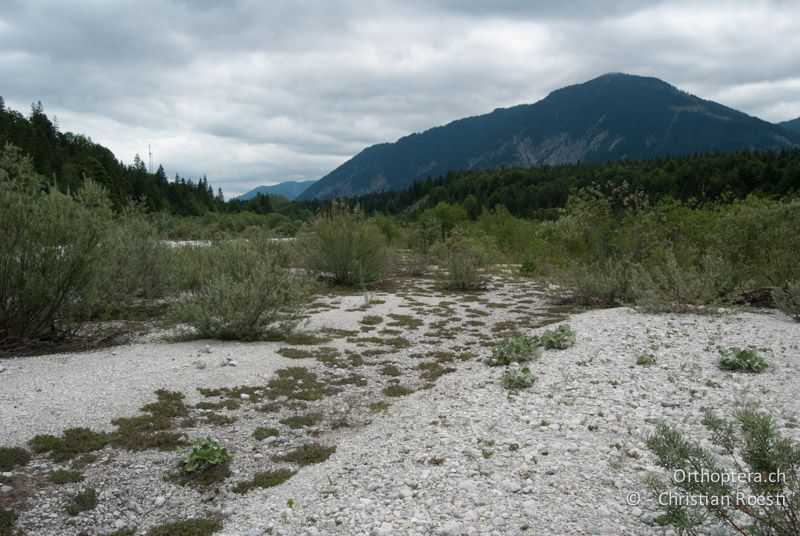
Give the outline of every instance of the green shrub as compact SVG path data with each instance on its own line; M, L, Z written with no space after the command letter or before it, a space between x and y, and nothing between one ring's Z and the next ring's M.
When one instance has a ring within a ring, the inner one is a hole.
M572 296L575 302L582 305L605 306L614 306L630 301L631 295L631 269L629 263L619 261L613 258L590 262L576 262L574 266L565 268L564 272L566 281L572 291Z
M84 476L80 472L76 471L64 470L57 470L50 474L49 479L52 483L59 485L70 483L76 483L84 481Z
M513 369L505 372L502 378L502 384L505 389L521 389L528 388L534 385L537 380L536 376L533 375L527 367L520 369Z
M82 309L85 305L84 293L97 275L98 268L103 262L100 245L112 218L110 202L102 189L90 181L86 182L75 198L44 187L45 180L34 172L30 159L21 157L16 148L7 144L0 155L0 274L0 344L5 339L44 339L60 332L74 333Z
M773 298L778 309L796 321L800 322L800 280L786 283L785 287L775 289L772 294Z
M30 460L30 453L25 449L18 447L0 447L0 472L5 472L12 471L14 467L26 465Z
M230 455L227 450L211 437L195 441L195 446L190 450L179 447L179 452L183 455L182 464L184 471L191 473L205 470L210 467L222 464L230 460Z
M488 362L493 365L508 365L512 363L522 363L531 361L540 357L542 352L539 338L523 335L507 338L499 342L493 347L491 355Z
M71 516L75 516L82 512L92 510L98 505L98 496L96 490L92 488L88 488L71 498L66 507L67 513Z
M299 248L303 250L307 265L310 269L330 279L334 284L352 286L367 284L380 279L387 269L388 253L382 231L372 222L366 221L360 211L351 211L344 207L334 205L329 211L317 217L298 243Z
M568 324L563 324L554 329L545 331L539 338L539 344L543 346L547 349L566 349L574 345L576 341L576 335L574 331L573 332Z
M721 524L736 534L769 535L800 534L800 496L797 492L800 487L800 446L787 437L780 434L774 421L769 415L747 408L735 412L733 419L722 418L708 410L703 421L710 434L710 440L719 454L712 453L697 442L686 438L675 428L662 422L647 439L647 444L659 463L670 475L666 478L651 473L647 479L648 486L663 512L657 519L658 524L674 527L679 534L708 534L715 524ZM747 478L730 478L740 474Z
M248 340L256 340L271 334L284 334L293 327L302 311L302 305L310 294L311 286L308 280L285 265L280 246L265 240L260 242L249 242L237 241L218 246L225 259L224 263L220 270L209 275L206 283L173 308L173 317L176 321L191 327L198 336L206 338Z
M317 443L309 443L298 447L278 458L278 460L294 463L300 466L304 466L312 464L321 463L327 460L336 450L335 446L328 447Z
M757 373L767 369L768 365L764 358L759 355L755 349L743 349L735 348L719 349L721 357L720 362L720 367L727 370Z
M434 251L440 265L442 281L446 289L465 290L472 290L485 288L488 277L487 270L491 262L494 247L492 241L485 236L477 237L469 237L457 228L445 241L436 245Z
M295 472L286 468L273 471L260 472L255 474L252 480L238 483L232 490L236 493L243 494L248 492L256 488L268 488L277 486L294 476Z
M0 536L14 536L14 526L18 517L18 515L14 510L10 509L0 509Z

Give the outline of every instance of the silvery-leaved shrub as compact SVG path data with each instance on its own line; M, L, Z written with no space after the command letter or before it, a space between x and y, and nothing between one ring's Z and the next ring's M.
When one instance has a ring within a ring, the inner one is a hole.
M217 244L217 253L222 260L216 271L209 273L206 282L193 291L173 308L173 317L176 322L190 327L197 337L233 340L257 340L271 334L284 334L295 325L314 284L300 271L289 265L282 245L265 240L233 241Z
M357 209L351 210L347 207L334 204L329 210L319 215L298 238L298 246L303 252L307 268L338 285L355 286L373 282L381 278L387 270L388 252L384 235L376 224L365 219L361 211Z
M775 289L772 294L773 298L778 309L795 320L800 322L800 281L795 281L791 282L787 282L784 287Z
M538 337L522 335L514 337L509 337L499 342L493 347L489 362L492 365L508 365L512 363L522 363L531 361L540 357L542 352L539 339Z
M738 348L734 347L725 349L719 348L720 356L720 367L727 370L756 373L762 372L768 368L768 364L764 358L753 348Z
M520 369L512 369L505 372L502 378L502 384L504 388L511 390L524 389L533 386L537 380L536 376L532 374L529 368L525 367Z
M103 261L101 246L109 228L113 223L111 204L104 190L93 181L86 181L75 196L66 195L47 185L44 178L35 173L31 160L11 145L6 145L0 153L0 276L0 349L29 341L51 340L75 332L86 304L86 293L97 276Z
M441 270L441 278L445 288L456 290L473 290L485 288L488 277L488 269L491 263L493 253L496 249L492 240L485 235L469 236L459 229L455 229L449 237L434 246L433 251Z

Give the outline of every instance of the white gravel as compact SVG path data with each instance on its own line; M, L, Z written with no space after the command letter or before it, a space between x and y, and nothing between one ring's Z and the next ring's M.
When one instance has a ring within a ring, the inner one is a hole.
M642 439L661 418L692 433L701 431L702 408L729 409L751 401L777 418L783 432L798 439L800 413L800 325L775 312L744 312L714 316L644 314L620 307L574 315L568 321L577 334L577 345L564 351L548 350L530 367L539 380L531 389L512 394L500 386L501 367L489 367L479 360L453 364L458 371L442 376L432 388L394 399L387 414L368 415L369 424L323 432L320 441L338 448L326 462L300 469L294 477L278 487L237 495L227 489L204 495L163 482L175 463L175 453L150 451L136 454L104 448L100 462L86 469L86 483L102 492L98 512L67 522L61 510L71 488L42 495L22 521L37 534L107 534L113 527L139 525L141 535L156 522L203 514L209 507L224 516L224 536L288 535L529 534L661 534L652 524L654 509L640 478L655 467ZM183 391L189 403L199 400L197 386L261 385L277 368L300 365L337 374L360 373L370 380L359 394L373 401L388 380L379 370L387 358L404 370L403 384L416 380L418 360L437 351L463 347L481 356L489 355L488 343L480 339L502 323L513 323L528 334L542 331L528 327L543 318L541 290L525 282L501 280L480 304L455 294L437 294L425 288L374 295L380 302L362 311L363 296L329 296L332 309L315 313L304 329L327 327L356 330L363 315L414 314L427 325L407 334L411 347L366 359L362 366L344 370L327 369L312 359L292 360L277 356L278 343L146 342L94 352L5 360L0 375L0 424L3 444L22 444L35 434L54 433L75 425L108 430L111 418L133 414L161 388ZM270 426L272 417L245 406L234 423L217 434L234 451L233 482L242 481L255 471L277 467L269 458L303 438L292 431L273 443L253 444L252 426ZM750 375L719 370L717 347L756 346L771 365L765 373ZM432 324L448 319L457 327L450 340L433 343ZM634 364L639 353L654 353L658 364L646 367ZM33 470L47 472L56 468L48 459L34 461ZM364 351L339 338L327 345ZM338 405L347 399L332 397L318 404ZM485 311L485 316L469 316L469 309ZM237 366L220 366L229 357ZM627 502L641 493L639 505ZM431 307L449 301L441 311Z

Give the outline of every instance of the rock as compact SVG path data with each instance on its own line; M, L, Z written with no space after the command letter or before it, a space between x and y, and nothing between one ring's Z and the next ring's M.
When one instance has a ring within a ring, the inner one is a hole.
M667 408L671 408L678 407L679 404L675 402L663 400L660 403L662 407Z
M493 525L498 526L504 526L506 523L505 519L501 516L494 516L491 521Z
M121 519L117 519L112 526L116 529L122 529L126 527L127 526L127 522L125 520Z
M0 373L6 370L5 369L5 368L1 366L0 367Z
M435 534L442 536L457 536L461 530L461 526L457 521L451 520L446 523L438 529L436 530Z
M527 501L523 502L523 507L524 513L527 517L532 518L536 516L536 502L532 500Z
M240 393L240 399L245 400L249 400L251 396L245 393Z
M656 515L651 512L645 512L639 516L639 520L646 525L651 526L655 526L656 522Z
M164 505L167 499L163 496L159 496L154 499L153 503L155 507L160 507Z
M259 528L254 528L249 530L246 534L248 536L262 536L266 533L263 529Z
M228 518L234 514L234 509L231 507L227 507L222 510L221 514L223 518Z
M0 487L0 492L4 493L8 493L14 490L12 486L4 485L3 485Z
M206 344L203 348L203 350L202 351L207 354L209 354L211 353L211 349L210 345Z
M204 362L200 361L196 361L195 360L194 365L198 370L204 370L206 367L207 366Z
M373 536L387 536L393 533L393 527L391 523L383 522L379 527L372 530L370 534Z

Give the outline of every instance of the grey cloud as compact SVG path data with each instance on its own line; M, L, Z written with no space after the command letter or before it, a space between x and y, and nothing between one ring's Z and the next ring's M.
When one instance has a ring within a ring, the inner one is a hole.
M685 89L775 122L800 115L800 36L793 26L800 16L798 3L781 0L754 2L716 0L702 4L683 0L653 2L589 0L571 2L508 0L374 1L275 0L70 2L5 0L0 17L0 92L9 104L25 112L30 102L41 99L48 113L58 115L63 129L86 133L127 161L146 152L148 142L169 173L196 176L207 173L211 182L234 194L263 183L320 177L368 145L390 140L465 116L539 99L560 86L581 82L611 70L656 76Z

